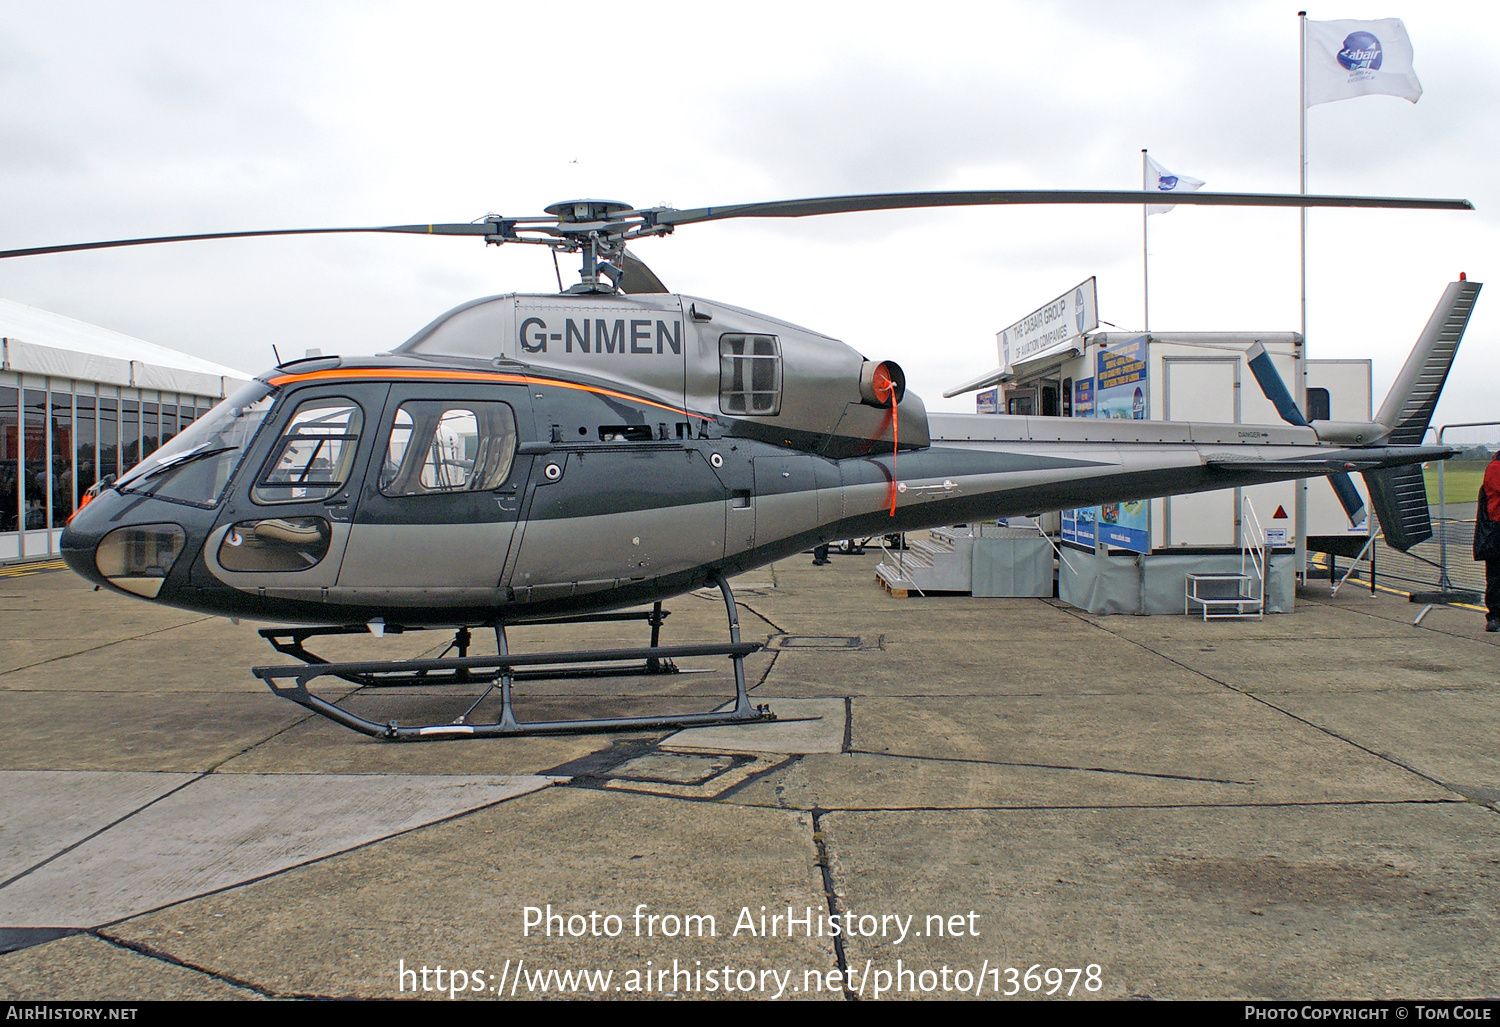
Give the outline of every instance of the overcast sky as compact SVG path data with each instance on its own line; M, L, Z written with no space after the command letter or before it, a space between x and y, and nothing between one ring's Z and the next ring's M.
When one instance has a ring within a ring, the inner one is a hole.
M687 207L823 194L959 188L1140 188L1142 147L1170 170L1204 179L1213 191L1297 190L1298 30L1295 4L1231 2L899 4L589 4L408 3L12 3L0 23L0 248L129 236L260 228L468 221L490 212L523 215L578 195ZM796 221L693 225L635 247L671 289L759 310L842 338L871 358L895 358L932 408L973 410L972 396L943 402L941 391L996 365L994 333L1086 277L1097 275L1100 317L1124 329L1142 326L1141 208L1052 208L860 213ZM1490 278L1500 245L1500 63L1493 58L1500 8L1483 3L1389 5L1343 0L1312 19L1403 17L1425 93L1417 104L1379 95L1318 106L1309 111L1310 191L1470 198L1477 212L1316 211L1310 216L1308 341L1311 357L1372 357L1377 405L1448 280ZM546 249L484 247L468 239L349 237L200 243L11 260L0 264L0 295L257 373L287 354L385 351L450 306L484 294L557 289ZM1179 208L1150 220L1153 330L1297 330L1297 213ZM1500 294L1482 294L1435 423L1500 418Z

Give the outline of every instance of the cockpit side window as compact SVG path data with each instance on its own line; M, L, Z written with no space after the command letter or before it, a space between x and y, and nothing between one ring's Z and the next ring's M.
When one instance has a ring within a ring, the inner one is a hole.
M252 498L258 503L283 503L325 499L339 492L348 481L352 470L363 421L363 411L355 401L343 397L320 397L302 402L294 412L252 492Z
M725 334L720 337L720 405L722 413L773 416L779 414L782 391L782 361L777 337L765 335Z
M413 496L437 493L487 491L501 487L509 476L517 445L515 417L509 404L493 401L428 401L403 402L395 414L379 483L381 492L388 496Z

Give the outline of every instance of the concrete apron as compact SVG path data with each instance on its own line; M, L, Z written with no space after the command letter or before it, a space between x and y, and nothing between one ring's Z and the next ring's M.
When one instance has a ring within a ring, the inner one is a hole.
M10 928L88 928L110 923L159 907L234 886L550 786L553 779L535 776L500 777L275 775L194 775L137 773L0 771L0 806L7 829L0 853L0 924Z

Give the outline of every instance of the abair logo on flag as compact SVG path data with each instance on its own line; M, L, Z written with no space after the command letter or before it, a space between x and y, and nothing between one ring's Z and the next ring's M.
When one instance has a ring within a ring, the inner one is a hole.
M1413 50L1403 24L1398 18L1377 21L1306 22L1306 102L1309 106L1370 94L1398 95L1414 103L1421 97L1422 89L1413 69Z
M1365 31L1357 31L1346 36L1342 48L1337 55L1338 62L1349 71L1379 70L1382 63L1382 52L1379 39L1372 33Z
M1144 184L1146 189L1164 192L1190 192L1196 190L1206 183L1201 180L1183 175L1175 175L1163 167L1148 155L1146 159L1146 180ZM1147 205L1147 214L1165 213L1172 210L1174 205Z

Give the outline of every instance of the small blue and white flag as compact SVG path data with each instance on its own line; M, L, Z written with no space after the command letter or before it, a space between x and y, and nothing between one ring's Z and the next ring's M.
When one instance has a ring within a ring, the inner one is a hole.
M1412 46L1401 19L1385 19L1373 21L1306 21L1306 105L1311 106L1369 94L1395 95L1416 103L1423 92L1414 71Z
M1205 184L1203 181L1188 176L1176 175L1164 168L1148 155L1146 158L1147 172L1144 186L1147 191L1174 192L1189 192L1197 190ZM1146 209L1148 215L1169 212L1176 205L1148 205Z

